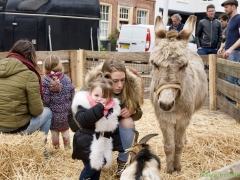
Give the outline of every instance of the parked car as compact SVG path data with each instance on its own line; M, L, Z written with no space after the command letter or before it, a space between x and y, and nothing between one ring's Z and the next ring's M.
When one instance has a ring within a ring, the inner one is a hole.
M119 37L117 42L116 49L119 52L151 52L153 47L155 43L155 38L154 25L122 25L121 29L119 33ZM197 52L197 46L195 42L195 38L193 34L191 36L187 47L191 50L195 52ZM165 28L168 30L169 25Z
M150 52L152 49L154 45L155 39L154 26L152 25L122 25L121 29L119 33L119 36L116 47L116 50L120 52Z

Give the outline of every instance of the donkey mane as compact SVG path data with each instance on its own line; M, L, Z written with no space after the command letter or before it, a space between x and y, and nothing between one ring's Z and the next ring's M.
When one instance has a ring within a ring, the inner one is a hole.
M155 46L152 51L150 55L150 62L165 67L169 66L171 64L176 64L180 65L180 66L188 63L188 56L190 49L189 51L186 47L187 45L184 40L178 40L178 32L174 30L170 30L172 31L165 32L165 38L162 39L158 38L156 38L156 42ZM163 31L160 31L162 36ZM158 36L159 37L159 34L157 34Z

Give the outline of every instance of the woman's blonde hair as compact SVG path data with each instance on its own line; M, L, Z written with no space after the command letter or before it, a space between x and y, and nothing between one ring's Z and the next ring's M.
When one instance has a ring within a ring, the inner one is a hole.
M117 59L112 58L105 61L102 68L102 72L105 73L105 74L119 71L120 72L124 72L125 74L125 80L122 91L122 98L121 103L123 103L130 111L132 113L136 110L138 103L134 98L134 96L132 88L133 88L130 83L128 77L127 73L126 72L126 68L123 62Z
M89 84L89 92L90 92L94 91L92 90L99 86L102 90L104 99L105 98L112 98L113 96L113 91L112 84L113 84L111 80L109 79L107 79L103 77L99 77L97 78L92 82Z
M63 72L64 70L63 66L62 65L60 57L56 55L49 55L44 61L44 72L45 74L50 73L52 72L50 71L57 72Z

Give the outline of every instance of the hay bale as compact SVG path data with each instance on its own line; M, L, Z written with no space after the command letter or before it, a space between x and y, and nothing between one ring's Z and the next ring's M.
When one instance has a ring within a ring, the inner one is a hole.
M0 161L0 179L23 177L27 177L27 174L32 172L36 173L39 168L44 160L43 152L44 150L44 141L45 137L44 133L38 132L35 133L31 135L20 135L4 134L0 134L0 152L1 156Z
M155 116L153 108L149 100L145 100L144 104L142 108L143 112L143 116L140 120L135 122L136 128L140 133L140 138L150 133L159 133L159 135L151 139L149 143L156 154L161 158L162 166L160 174L162 180L191 180L200 178L200 173L211 172L234 163L240 161L240 143L239 139L240 135L240 124L225 114L217 111L212 111L205 108L202 109L193 116L190 125L187 130L187 144L185 145L182 157L182 172L169 175L164 172L166 166L165 159L162 134ZM9 179L13 180L18 179L34 179L43 180L47 179L56 180L69 180L78 179L83 166L82 162L71 158L72 150L65 151L61 142L61 149L57 150L53 149L51 143L51 132L48 136L48 141L46 145L47 149L51 154L49 159L45 159L42 155L44 146L42 145L43 141L37 134L25 137L22 137L18 135L1 135L0 150L0 179ZM100 180L117 180L113 175L116 170L116 164L117 152L114 152L115 161L109 170L102 171ZM8 147L14 147L17 151L9 153ZM71 131L71 138L75 134ZM23 158L18 158L19 155ZM26 143L26 141L30 142L32 143Z

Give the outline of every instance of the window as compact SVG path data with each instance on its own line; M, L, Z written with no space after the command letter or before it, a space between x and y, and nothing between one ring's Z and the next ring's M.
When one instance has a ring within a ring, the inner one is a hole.
M128 20L129 18L129 9L127 8L122 8L121 6L120 11L119 16L120 14L119 18L122 19Z
M148 11L141 10L137 10L137 24L148 24Z
M121 25L124 24L131 24L132 22L133 7L132 6L128 6L120 4L118 6L118 25L117 23L118 29L121 29Z
M101 16L100 25L100 38L103 39L107 39L109 33L110 34L109 30L110 28L109 29L110 25L110 6L106 5L100 5L100 18Z

